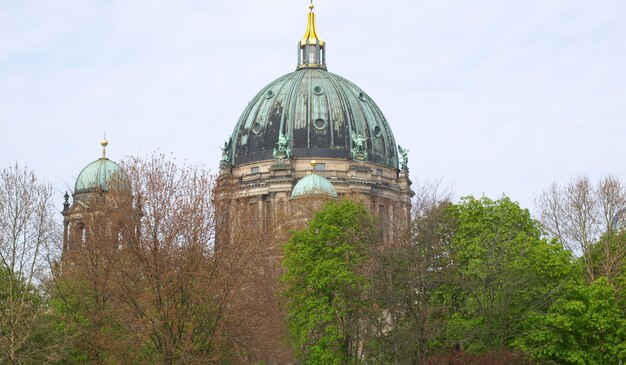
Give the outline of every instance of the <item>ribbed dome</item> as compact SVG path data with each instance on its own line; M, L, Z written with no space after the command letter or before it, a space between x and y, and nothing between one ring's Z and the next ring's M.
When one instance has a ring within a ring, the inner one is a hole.
M314 173L306 176L299 181L293 189L291 196L292 198L304 196L309 195L328 195L336 198L337 194L332 184L325 178Z
M356 144L361 143L365 157L360 159L372 162L380 163L393 168L398 168L398 158L395 141L391 130L382 112L365 92L349 81L322 68L311 67L299 69L272 82L260 91L247 106L237 124L229 142L228 161L231 165L236 165L272 159L281 133L288 137L287 147L291 149L293 158L334 158L353 159Z
M82 170L77 179L75 185L74 193L80 193L96 191L108 191L111 183L112 179L118 179L124 187L130 187L129 179L125 171L116 163L105 157L103 157L89 164Z

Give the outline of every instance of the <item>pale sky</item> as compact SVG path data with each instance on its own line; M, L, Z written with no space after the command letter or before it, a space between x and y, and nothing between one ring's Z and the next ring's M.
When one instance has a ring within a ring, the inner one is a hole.
M555 181L561 183L583 173L595 180L610 173L626 182L626 44L626 0L423 1L316 0L318 34L326 41L328 70L347 78L366 91L380 107L394 132L397 143L409 149L409 166L413 182L440 179L454 190L456 196L485 194L495 199L505 194L532 211L533 198ZM57 189L59 210L65 190L71 190L82 167L101 156L100 141L105 130L109 141L108 156L113 160L160 151L216 172L222 143L227 140L249 100L269 82L296 69L296 44L305 31L307 0L209 1L0 0L0 121L3 136L0 146L0 168L16 162L28 166Z

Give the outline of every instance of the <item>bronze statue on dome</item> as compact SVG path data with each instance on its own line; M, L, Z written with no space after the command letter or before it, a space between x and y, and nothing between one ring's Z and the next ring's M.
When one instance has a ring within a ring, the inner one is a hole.
M220 168L226 168L230 167L229 154L229 141L224 141L224 146L220 148L222 152L222 156L220 160Z
M365 149L365 143L367 139L360 134L353 132L351 137L353 142L354 147L351 150L352 158L357 160L364 161L367 159L367 152Z
M409 173L407 172L409 171L408 164L408 154L409 150L403 148L399 145L398 144L398 149L401 156L400 167L401 171Z
M278 142L276 143L278 147L273 149L273 156L275 160L281 161L291 159L292 150L288 147L289 139L289 134L279 133Z

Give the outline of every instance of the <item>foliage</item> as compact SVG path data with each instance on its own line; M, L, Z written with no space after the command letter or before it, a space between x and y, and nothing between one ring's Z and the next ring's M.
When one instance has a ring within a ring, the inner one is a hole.
M372 220L363 205L347 201L338 203L330 202L314 216L306 229L294 232L291 238L284 248L283 264L286 270L282 280L287 284L286 295L289 314L288 320L291 334L299 350L299 356L304 364L343 364L355 362L358 354L360 327L360 320L368 304L364 294L366 281L362 272L367 246L371 243L373 235Z
M626 230L615 228L606 232L595 242L590 247L589 251L590 262L595 273L603 273L610 283L620 289L626 288L624 285L624 278L626 278L626 258L620 252L626 250ZM623 294L623 289L617 294Z
M418 191L419 196L414 207L414 216L410 224L410 231L391 244L380 246L372 252L374 265L370 278L372 285L370 296L373 303L378 312L368 318L368 323L375 331L375 335L364 344L364 351L368 357L379 363L417 363L424 359L430 350L431 342L439 336L447 306L442 300L437 300L437 291L450 280L449 272L454 264L450 254L450 241L456 222L450 219L448 211L452 206L447 197L439 194L435 188L429 186ZM399 225L398 230L406 231L406 226Z
M46 278L48 256L51 252L51 244L57 237L58 230L53 221L54 210L52 204L53 191L49 185L38 180L33 172L16 164L0 171L0 362L12 364L24 364L43 363L52 359L50 351L55 342L42 335L42 329L46 326L47 304L46 285L41 285Z
M541 238L538 223L531 218L529 212L505 197L495 201L484 197L480 199L465 197L449 211L457 221L455 231L451 241L451 255L455 265L449 273L453 279L439 289L439 297L451 307L442 339L448 347L458 342L464 350L477 351L507 347L520 331L519 324L533 311L540 311L547 307L559 293L563 284L577 274L571 262L570 254L558 245Z
M626 322L616 301L615 290L605 278L600 278L590 284L580 283L570 285L564 294L553 303L545 313L533 313L524 323L525 334L516 341L516 346L531 354L533 358L551 360L561 364L616 364L626 361Z
M33 313L36 313L41 305L42 299L34 287L27 285L21 276L12 272L0 264L0 319L1 317L0 328L0 360L7 363L18 362L22 362L20 354L25 351L32 339L32 335L23 341L19 338L20 332L15 333L12 327L14 323L13 319L12 312L16 306L16 298L20 298L20 302L22 315L17 317L17 321L23 316L29 316ZM10 348L16 343L20 345L15 347L12 353Z
M378 232L375 221L361 203L331 201L283 246L283 280L289 330L302 364L410 363L415 364L520 364L537 363L580 364L616 364L626 361L626 231L618 219L626 196L619 180L608 176L595 187L582 177L561 190L555 186L542 197L543 227L516 203L505 197L498 199L464 197L456 204L431 192L419 192L411 221L395 222L394 232ZM53 219L50 187L39 182L33 173L17 166L0 171L0 362L12 364L156 363L169 364L253 363L282 353L279 363L292 358L281 342L285 329L276 324L283 314L275 294L280 246L274 244L279 236L286 240L289 223L303 224L309 218L291 209L292 218L275 217L280 224L272 231L256 218L257 207L242 199L226 221L222 240L216 245L213 180L205 171L175 165L159 155L146 160L130 159L126 165L134 196L114 189L92 201L83 222L88 233L53 265L53 279L46 277L46 261L53 253L50 243L59 238ZM322 205L303 201L305 212ZM552 242L542 237L541 227L554 236ZM564 246L578 250L577 260Z
M531 361L526 354L520 352L506 351L488 351L483 353L475 354L454 350L447 353L439 353L431 356L423 362L423 365L523 365L538 364L538 361Z
M137 336L128 328L123 327L120 323L123 317L119 314L122 307L111 298L112 294L104 285L105 281L99 278L104 272L92 264L104 258L94 255L84 256L72 251L71 255L66 253L64 259L65 266L62 273L55 273L54 286L50 303L53 319L65 337L66 345L62 350L60 355L62 364L105 363L118 363L127 358L137 358L136 348L128 339ZM87 266L87 258L91 259L92 265Z
M626 190L620 180L608 174L594 185L587 176L580 176L561 186L554 183L538 197L536 204L541 216L541 222L547 234L556 239L565 247L569 249L579 257L587 280L592 282L596 277L605 276L610 280L617 275L626 256L626 244L615 245L612 243L601 245L602 249L598 249L597 243L602 240L602 236L610 239L623 225L624 219L623 214L626 207Z
M111 190L89 203L90 214L84 218L86 238L71 245L72 249L65 251L54 281L54 305L72 337L63 361L67 363L122 363L126 362L167 364L224 363L226 348L223 311L230 288L224 284L214 252L214 222L212 196L213 181L208 172L188 166L179 166L159 155L146 159L132 159L124 165L133 186L133 197L124 190Z

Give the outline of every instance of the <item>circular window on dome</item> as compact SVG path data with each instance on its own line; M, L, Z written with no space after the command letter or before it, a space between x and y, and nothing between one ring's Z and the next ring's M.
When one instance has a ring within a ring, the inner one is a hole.
M367 96L362 92L360 92L358 96L360 100L365 101L367 100Z
M315 86L313 89L313 93L317 95L321 95L323 92L323 91L322 87L318 86Z
M259 134L261 132L262 128L261 124L257 122L255 122L252 127L251 129L254 134Z
M375 137L380 137L381 135L381 128L379 126L375 126L373 132Z
M326 123L324 119L319 118L315 120L313 124L316 129L321 130L325 128L326 127Z
M270 91L267 91L265 95L266 99L271 99L274 95L274 94L272 90L268 90Z

